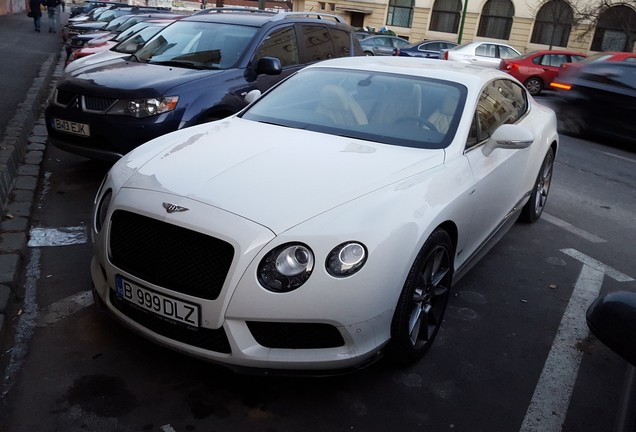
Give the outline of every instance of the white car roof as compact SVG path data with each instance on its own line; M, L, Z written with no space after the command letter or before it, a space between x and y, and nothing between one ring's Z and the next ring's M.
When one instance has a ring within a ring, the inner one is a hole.
M357 57L345 57L323 61L309 66L306 68L319 68L324 67L365 70L370 71L417 76L447 80L464 84L469 88L481 88L484 83L496 78L503 78L510 79L510 75L497 69L481 67L457 62L453 62L435 59L426 59L392 56L361 56Z

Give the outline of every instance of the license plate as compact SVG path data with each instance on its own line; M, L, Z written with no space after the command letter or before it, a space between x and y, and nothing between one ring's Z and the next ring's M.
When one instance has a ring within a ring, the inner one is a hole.
M89 137L90 135L90 128L88 124L79 123L53 118L53 127L58 131L78 135Z
M199 319L200 311L199 305L187 302L168 296L163 295L144 287L138 285L118 275L116 277L116 293L117 297L131 303L137 307L153 313L171 321L195 327L199 327L200 323Z

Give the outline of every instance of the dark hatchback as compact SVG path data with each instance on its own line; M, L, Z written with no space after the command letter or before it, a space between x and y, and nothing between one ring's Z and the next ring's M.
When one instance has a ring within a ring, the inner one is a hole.
M556 109L559 122L559 129L562 133L576 136L601 137L632 144L636 144L636 126L633 121L636 117L636 64L625 62L593 62L583 66L572 80L570 90L558 92L556 100Z
M307 64L330 58L361 55L362 51L353 29L338 16L303 12L270 13L265 11L223 8L205 10L165 27L141 49L131 56L84 67L64 75L58 82L46 107L45 116L50 141L61 149L90 158L112 161L151 139L182 128L223 118L238 112L247 105L245 97L252 90L264 91Z

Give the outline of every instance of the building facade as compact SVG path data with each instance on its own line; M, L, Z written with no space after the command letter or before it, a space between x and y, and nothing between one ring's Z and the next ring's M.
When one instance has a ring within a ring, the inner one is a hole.
M439 39L462 43L478 40L497 40L510 44L522 52L528 52L540 49L569 49L587 53L601 51L634 51L636 38L636 1L622 2L603 7L600 0L533 0L366 0L362 1L342 0L294 0L294 10L335 13L342 16L355 27L390 30L402 37L414 42L426 39Z

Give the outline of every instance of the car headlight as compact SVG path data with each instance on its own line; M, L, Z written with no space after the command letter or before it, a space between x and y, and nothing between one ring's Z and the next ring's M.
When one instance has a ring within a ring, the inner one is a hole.
M112 189L108 189L102 196L100 200L97 204L95 211L95 228L97 232L100 232L104 225L112 198L113 193Z
M163 97L139 99L119 99L107 112L107 114L114 115L124 115L142 118L151 116L171 111L175 109L179 98L175 96L171 97Z
M281 245L269 252L263 259L259 265L258 272L258 279L262 286L270 291L279 292L288 292L298 288L305 283L311 274L314 266L314 256L312 251L305 245L298 243Z
M366 261L367 255L366 248L361 243L350 241L339 245L329 253L326 263L326 268L329 274L336 277L344 277L352 275L362 268Z

